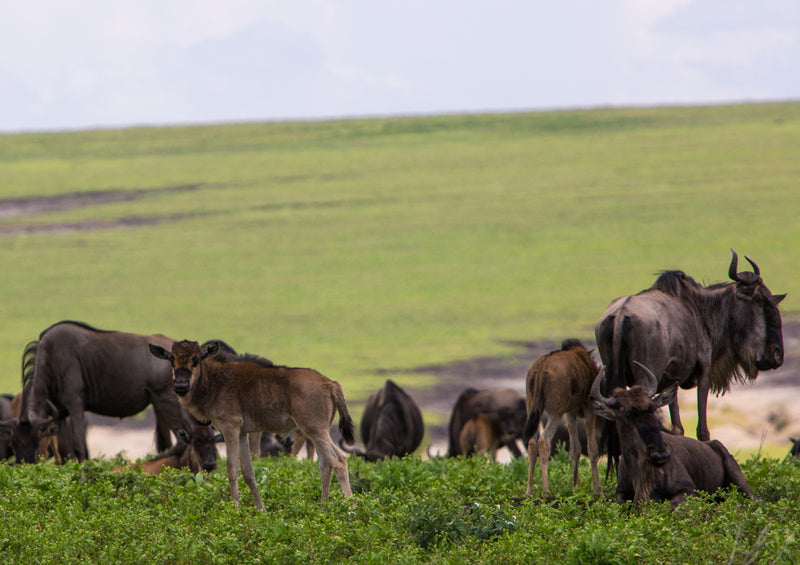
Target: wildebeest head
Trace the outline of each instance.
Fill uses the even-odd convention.
[[[217,451],[216,447],[217,439],[216,434],[211,426],[201,424],[191,417],[192,422],[187,430],[183,430],[178,434],[180,441],[193,447],[190,454],[192,460],[189,467],[193,468],[198,468],[208,472],[213,472],[217,467]]]
[[[19,420],[15,418],[0,422],[0,438],[9,439],[17,463],[38,463],[40,446],[42,440],[58,433],[60,424],[57,410],[49,400],[47,406],[50,417],[44,420]]]
[[[741,351],[739,360],[748,376],[753,377],[758,371],[774,369],[782,366],[784,355],[781,317],[777,306],[786,295],[773,295],[763,282],[758,265],[747,257],[744,258],[753,266],[753,272],[737,272],[738,260],[736,252],[732,250],[732,259],[729,269],[729,276],[735,283],[735,306],[730,313],[731,325],[739,334],[734,339],[737,350]]]
[[[617,388],[606,398],[601,392],[605,375],[605,368],[601,369],[593,384],[590,396],[595,413],[608,420],[616,421],[622,442],[633,442],[636,444],[627,446],[637,452],[645,454],[649,462],[655,466],[662,466],[670,460],[671,453],[662,436],[663,426],[656,412],[659,408],[673,401],[677,393],[677,383],[659,394],[655,394],[657,383],[655,375],[640,363],[633,362],[645,371],[647,378],[644,385],[636,385],[630,388]]]
[[[154,344],[149,344],[150,353],[158,358],[169,361],[172,366],[174,392],[179,396],[185,396],[194,384],[199,376],[201,362],[205,359],[212,357],[217,353],[219,346],[217,342],[206,343],[202,349],[197,342],[185,340],[173,342],[171,351]]]

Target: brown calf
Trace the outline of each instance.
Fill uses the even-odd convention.
[[[528,418],[523,435],[523,442],[527,446],[529,455],[529,469],[527,495],[532,497],[534,473],[537,455],[540,461],[542,481],[542,493],[546,496],[550,494],[548,464],[552,440],[557,431],[563,417],[565,416],[569,433],[570,455],[573,471],[573,487],[578,486],[578,466],[581,453],[577,421],[578,417],[583,418],[586,426],[587,448],[591,466],[593,489],[595,495],[602,494],[598,469],[599,452],[595,432],[598,423],[590,402],[589,394],[593,382],[598,372],[598,366],[578,339],[568,339],[563,342],[561,349],[541,356],[533,364],[527,375],[526,384]],[[542,434],[538,434],[539,424],[543,414],[547,415],[547,423]]]
[[[201,421],[210,421],[224,436],[227,452],[227,473],[234,502],[239,506],[238,471],[240,459],[243,477],[251,491],[258,509],[264,508],[255,480],[248,438],[248,434],[254,432],[288,433],[297,426],[314,445],[319,456],[323,499],[328,497],[331,478],[334,471],[345,496],[351,496],[346,456],[334,443],[329,434],[329,427],[337,410],[340,416],[339,427],[347,443],[354,443],[354,426],[346,405],[343,391],[338,383],[311,369],[279,367],[266,367],[251,361],[219,362],[213,359],[219,345],[215,342],[207,343],[202,349],[196,341],[174,342],[170,351],[151,343],[150,350],[155,357],[171,361],[174,389],[182,406]]]
[[[483,454],[487,453],[491,455],[492,459],[496,459],[496,452],[509,441],[513,441],[515,434],[508,432],[509,426],[502,421],[504,414],[494,413],[479,413],[467,421],[462,428],[459,437],[459,446],[461,451],[466,457],[476,453]]]

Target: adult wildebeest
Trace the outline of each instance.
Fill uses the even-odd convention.
[[[684,390],[697,386],[698,409],[697,439],[706,440],[710,437],[707,425],[707,399],[709,390],[719,393],[727,391],[733,380],[756,379],[758,371],[779,368],[783,362],[783,343],[781,317],[777,306],[785,295],[773,295],[763,282],[758,266],[748,258],[754,272],[737,272],[738,255],[733,251],[728,274],[733,283],[721,283],[703,287],[681,271],[666,271],[659,276],[652,287],[635,295],[618,298],[609,305],[595,329],[599,353],[608,375],[606,394],[615,388],[629,386],[644,381],[643,373],[634,367],[633,360],[641,362],[659,376],[658,391],[662,390],[677,382]],[[669,405],[673,431],[683,433],[676,397]]]
[[[127,470],[137,468],[144,473],[158,475],[167,467],[178,469],[187,468],[193,473],[198,473],[202,471],[213,472],[216,468],[217,451],[215,445],[217,438],[210,426],[195,425],[189,432],[182,432],[178,434],[178,442],[169,450],[146,461],[112,469],[111,473],[117,473]]]
[[[267,367],[252,361],[238,361],[223,363],[213,359],[219,346],[213,342],[201,348],[197,342],[184,340],[172,343],[170,351],[157,344],[149,345],[153,357],[169,361],[172,367],[173,385],[181,405],[201,421],[210,421],[224,436],[227,452],[227,469],[232,499],[239,507],[238,470],[240,459],[243,477],[251,491],[258,509],[263,510],[263,504],[256,485],[248,438],[250,432],[287,433],[298,427],[309,440],[313,442],[319,455],[323,499],[328,497],[332,471],[334,471],[345,496],[351,496],[346,456],[332,441],[328,428],[338,410],[339,428],[347,443],[354,443],[354,427],[340,384],[314,370],[276,366]]]
[[[615,422],[622,449],[619,467],[616,499],[620,503],[630,500],[637,504],[651,500],[669,500],[674,508],[695,491],[714,493],[717,489],[734,485],[749,497],[753,495],[738,464],[722,443],[717,440],[701,441],[680,435],[672,435],[664,429],[655,411],[662,406],[673,401],[677,391],[677,382],[660,393],[656,393],[658,380],[650,370],[637,362],[633,362],[645,373],[644,384],[627,388],[617,388],[607,397],[601,391],[605,374],[601,370],[592,386],[591,397],[597,415]]]
[[[72,456],[79,461],[87,459],[85,411],[121,418],[135,415],[152,403],[156,418],[156,445],[160,452],[172,446],[170,431],[188,430],[190,425],[186,420],[173,390],[170,365],[154,358],[148,351],[148,343],[171,345],[173,340],[163,335],[146,336],[121,332],[100,330],[79,322],[61,321],[43,331],[39,337],[31,381],[24,390],[20,420],[14,423],[14,435],[12,441],[18,461],[35,462],[39,438],[49,424],[69,418],[65,425],[71,429],[74,446]],[[54,406],[56,414],[49,411],[48,406]]]
[[[568,339],[563,341],[561,349],[543,355],[534,361],[526,377],[527,422],[523,434],[523,442],[527,447],[529,458],[529,467],[527,495],[532,497],[535,466],[537,455],[541,465],[542,493],[546,496],[550,494],[548,467],[551,443],[564,416],[569,434],[570,456],[573,472],[573,488],[578,486],[578,467],[581,451],[578,429],[578,418],[584,418],[587,438],[595,438],[596,420],[588,394],[598,372],[598,366],[578,339]],[[593,490],[595,495],[602,495],[598,469],[599,452],[597,442],[586,440],[591,467]],[[538,433],[542,414],[547,414],[547,422],[542,433]]]
[[[460,394],[454,405],[448,427],[448,457],[453,457],[464,454],[461,450],[459,443],[460,433],[465,423],[479,413],[496,414],[503,410],[513,413],[513,417],[510,421],[514,425],[513,429],[504,430],[503,437],[508,438],[504,445],[510,450],[514,457],[520,457],[522,454],[515,442],[521,435],[527,415],[525,404],[525,397],[519,392],[509,389],[496,389],[481,391],[469,387]]]
[[[491,413],[478,413],[467,421],[462,428],[459,437],[460,452],[468,457],[474,454],[488,454],[496,460],[496,452],[508,442],[515,440],[515,433],[508,430],[517,430],[513,421],[514,414],[502,408],[500,411]]]
[[[402,457],[415,451],[419,445],[424,434],[424,426],[421,412],[415,401],[400,387],[390,380],[386,380],[382,388],[368,397],[360,425],[360,432],[366,451],[345,448],[340,441],[340,447],[351,453],[355,453],[368,461],[375,461],[393,456]]]

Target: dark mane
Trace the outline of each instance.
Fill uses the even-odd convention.
[[[690,276],[686,275],[683,271],[678,270],[662,271],[652,286],[649,290],[658,290],[672,296],[680,297],[686,289],[702,289],[703,287]]]
[[[218,339],[204,342],[200,347],[202,349],[210,343],[216,341],[219,345],[218,351],[214,358],[221,363],[225,363],[237,361],[241,361],[252,362],[266,368],[277,367],[272,361],[263,357],[251,353],[238,354],[230,345],[223,341]]]
[[[38,347],[38,341],[31,341],[25,346],[22,358],[22,387],[23,389],[32,381],[34,373],[36,352]]]

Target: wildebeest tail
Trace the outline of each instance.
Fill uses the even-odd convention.
[[[623,388],[630,379],[626,373],[629,369],[627,349],[631,332],[631,322],[629,316],[623,316],[614,332],[612,354],[606,367],[606,379],[602,394],[608,397],[615,388]],[[610,477],[612,469],[617,470],[621,451],[619,438],[615,422],[605,420],[601,436],[601,446],[605,448],[608,460],[606,480]]]
[[[533,390],[529,391],[531,404],[528,408],[529,411],[526,423],[523,430],[522,436],[523,444],[526,449],[531,438],[537,433],[543,409],[544,399],[544,389],[546,385],[546,375],[541,369],[539,363],[536,363],[532,369],[533,373],[530,378],[532,389]]]
[[[355,427],[346,404],[344,394],[342,389],[338,382],[334,382],[332,397],[334,405],[340,416],[338,427],[344,441],[349,444],[355,444]]]

